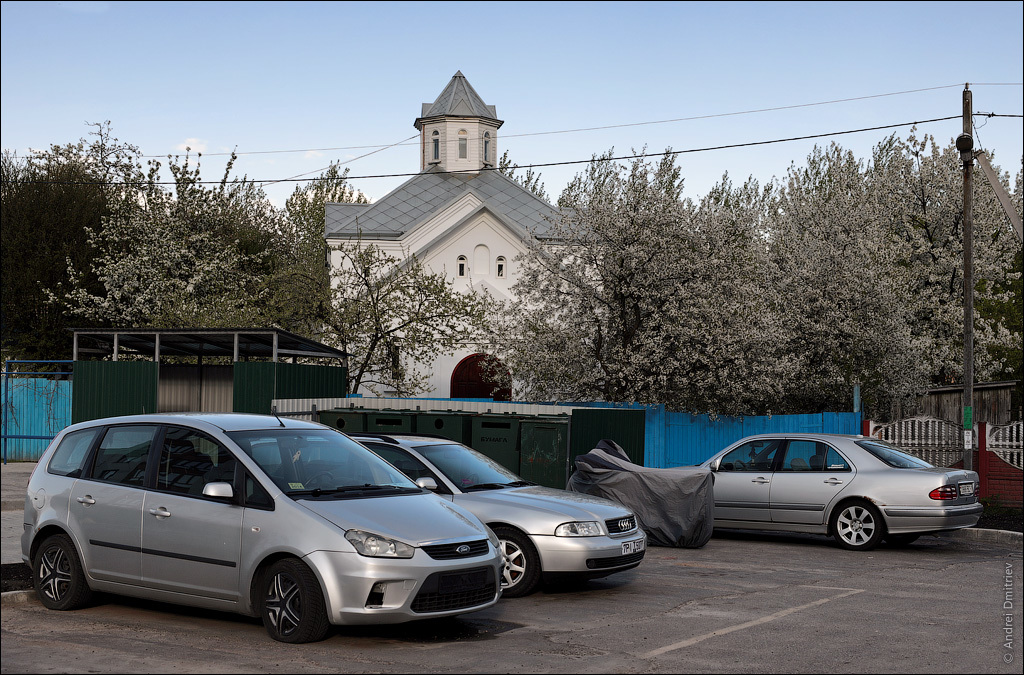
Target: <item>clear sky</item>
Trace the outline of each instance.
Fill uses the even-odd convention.
[[[111,121],[115,136],[156,157],[180,153],[187,145],[203,152],[203,178],[213,180],[223,173],[224,151],[238,150],[237,174],[269,181],[316,173],[335,159],[348,162],[352,176],[409,173],[419,170],[416,140],[358,157],[417,134],[412,122],[459,69],[504,122],[497,143],[519,165],[585,160],[612,147],[619,156],[637,151],[686,150],[811,135],[960,115],[963,83],[971,82],[975,112],[1024,113],[1024,2],[482,2],[196,2],[3,2],[1,27],[2,148],[20,154],[87,136],[88,122]],[[686,195],[698,198],[726,172],[738,183],[751,176],[763,182],[783,176],[791,163],[801,164],[813,146],[834,140],[864,159],[891,130],[681,155]],[[1019,118],[977,118],[976,144],[990,151],[1001,168],[1015,177],[1024,155],[1024,122]],[[552,200],[583,165],[538,168]],[[363,178],[352,183],[374,200],[383,196],[406,178]],[[961,132],[960,119],[921,125],[944,145]],[[295,183],[268,184],[267,194],[280,206]],[[722,115],[789,106],[805,106],[750,114]],[[894,130],[905,138],[909,126]]]

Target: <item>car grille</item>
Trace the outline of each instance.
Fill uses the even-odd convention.
[[[422,546],[423,550],[434,559],[441,560],[446,560],[467,558],[476,556],[485,555],[488,551],[488,541],[485,539],[479,541],[451,543],[438,545]],[[463,552],[457,550],[462,546],[468,546],[470,550]]]
[[[637,528],[636,518],[632,514],[626,517],[614,519],[610,519],[605,521],[607,527],[610,534],[616,534],[630,531]]]
[[[604,558],[588,559],[586,563],[589,569],[604,569],[639,563],[644,557],[646,551],[639,552],[625,555]]]
[[[425,580],[421,590],[411,604],[411,611],[418,613],[429,613],[463,609],[492,602],[498,590],[494,570],[491,566],[456,572],[441,572],[432,574]]]

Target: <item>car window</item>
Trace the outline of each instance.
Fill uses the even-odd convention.
[[[257,463],[266,475],[284,492],[320,489],[324,490],[347,486],[368,485],[386,485],[415,488],[411,480],[365,447],[336,431],[316,429],[280,429],[229,432],[228,436]]]
[[[464,489],[480,484],[507,484],[521,482],[522,478],[485,455],[463,445],[453,443],[451,444],[436,444],[417,446],[415,449],[442,472],[455,485]]]
[[[144,485],[149,451],[157,431],[157,426],[140,426],[110,427],[104,436],[96,455],[90,477],[96,480],[140,487]]]
[[[181,427],[170,427],[166,431],[161,449],[157,474],[156,489],[184,495],[201,496],[206,483],[222,481],[233,483],[236,463],[235,459],[228,450],[212,439],[197,431]]]
[[[911,455],[883,441],[877,440],[860,440],[855,443],[886,464],[895,468],[933,468],[932,464]]]
[[[260,483],[253,478],[250,474],[245,473],[244,505],[247,507],[269,510],[274,510],[274,503],[273,499]]]
[[[842,456],[834,449],[822,442],[807,440],[792,440],[788,442],[784,459],[779,471],[788,472],[851,471],[850,466]]]
[[[775,456],[781,444],[781,439],[765,439],[745,443],[727,453],[722,458],[719,464],[719,471],[753,471],[760,472],[771,471]]]
[[[52,474],[74,477],[80,476],[94,441],[102,430],[102,426],[70,433],[65,436],[55,451],[47,467],[47,471]]]
[[[448,492],[440,478],[421,461],[403,448],[383,443],[365,442],[363,444],[383,459],[396,467],[412,480],[426,477],[431,478],[437,483],[440,492]]]

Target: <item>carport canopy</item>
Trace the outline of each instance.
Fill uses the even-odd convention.
[[[204,357],[230,357],[235,361],[252,358],[269,359],[275,362],[282,358],[340,359],[346,366],[349,353],[287,331],[274,328],[222,329],[87,329],[71,329],[74,334],[73,358],[77,362],[82,356],[111,357],[115,362],[125,355],[148,356],[157,362],[164,356],[185,356],[198,357],[201,362]]]

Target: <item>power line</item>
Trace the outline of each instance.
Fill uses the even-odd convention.
[[[610,157],[607,161],[619,161],[623,160],[686,154],[758,146],[875,131],[961,119],[961,114],[945,117],[840,131],[829,132],[777,139],[668,151],[657,153],[645,153]],[[175,181],[139,182],[111,181],[12,181],[16,183],[66,184],[72,185],[91,184],[114,185],[175,185]],[[537,168],[591,163],[593,159],[529,164],[515,167],[519,169]],[[347,176],[346,181],[364,179],[413,177],[422,172]],[[259,183],[302,182],[324,179],[318,178],[300,178],[249,180],[244,182]],[[496,167],[484,167],[478,170],[439,171],[433,172],[442,175],[460,175],[485,171],[500,170]],[[221,184],[220,179],[209,181],[196,181],[197,184]],[[228,183],[238,183],[244,181],[234,180]]]
[[[627,123],[581,128],[502,135],[503,139],[574,133],[689,121],[746,115],[819,106],[904,95],[946,89],[963,87],[962,83],[845,98],[823,101],[730,112],[701,115],[661,120]],[[238,155],[279,154],[305,152],[329,152],[346,150],[385,149],[402,145],[416,145],[406,142],[417,136],[413,136],[396,143],[318,148],[234,152]],[[1002,82],[1004,83],[972,83],[972,86],[1024,86],[1024,83]],[[201,153],[207,157],[232,155],[231,152]],[[141,155],[142,158],[162,158],[175,153],[165,153],[158,155]],[[368,155],[364,155],[347,161],[354,161]]]

